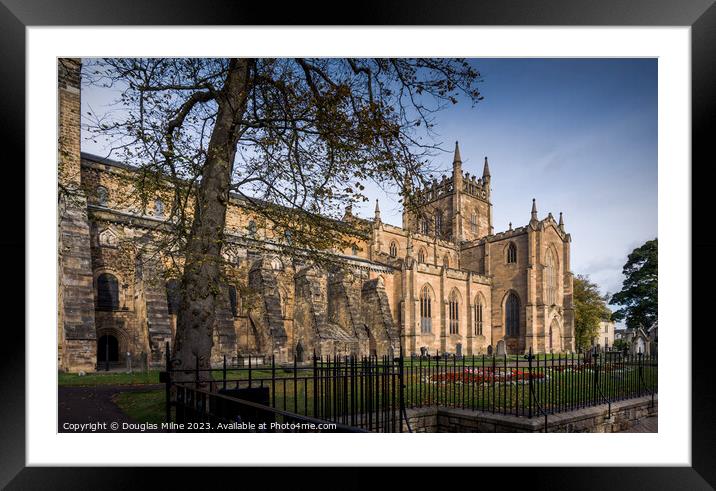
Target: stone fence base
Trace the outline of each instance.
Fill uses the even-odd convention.
[[[525,432],[532,433],[545,431],[545,416],[520,417],[477,411],[439,407],[430,407],[407,410],[407,418],[413,432],[493,432],[504,433]],[[598,433],[628,431],[642,419],[658,415],[658,396],[653,397],[648,396],[624,401],[614,402],[611,406],[611,418],[609,415],[608,404],[547,416],[547,432],[593,432]],[[403,432],[408,430],[404,422]]]

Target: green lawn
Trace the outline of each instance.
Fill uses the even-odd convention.
[[[417,407],[425,405],[439,405],[489,410],[494,407],[497,412],[527,414],[529,410],[529,383],[494,383],[432,382],[431,374],[446,372],[409,371],[405,375],[405,402],[407,407]],[[547,379],[533,381],[535,396],[544,410],[567,410],[587,404],[591,405],[596,397],[593,372],[589,370],[575,373],[546,370]],[[277,408],[308,415],[314,415],[313,406],[314,382],[312,378],[299,377],[295,386],[292,375],[277,371],[275,382],[265,378],[266,374],[253,373],[252,387],[270,387],[271,403]],[[600,375],[598,386],[603,396],[612,400],[636,396],[640,387],[642,395],[648,395],[649,390],[657,390],[657,367],[645,367],[643,376],[646,382],[640,384],[636,368]],[[125,413],[139,422],[163,422],[165,415],[165,391],[161,390],[123,392],[116,396],[116,402]],[[337,411],[355,404],[355,409],[360,412],[362,396],[370,389],[358,383],[352,387],[339,379],[338,386],[321,382],[316,389],[325,406],[320,413]],[[370,390],[376,408],[381,405],[381,386],[375,386]],[[241,373],[241,387],[247,387],[245,374]],[[539,413],[534,402],[532,408],[533,416]],[[214,373],[214,379],[220,379],[221,372]],[[228,387],[234,389],[235,383],[229,382]],[[237,374],[229,374],[229,381]],[[375,379],[374,384],[384,383]],[[218,383],[214,390],[221,388]]]
[[[151,390],[149,391],[140,391],[124,392],[116,394],[113,399],[120,409],[130,417],[140,423],[153,423],[160,424],[165,422],[165,394],[164,390]]]
[[[147,372],[135,372],[131,373],[119,372],[101,372],[88,373],[82,376],[75,373],[58,372],[58,386],[85,386],[108,385],[127,385],[150,384],[155,384],[159,383],[159,370],[151,370]]]

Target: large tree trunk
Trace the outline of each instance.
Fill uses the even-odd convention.
[[[249,59],[231,59],[223,88],[216,98],[218,109],[216,120],[207,150],[207,156],[196,197],[194,217],[187,245],[179,309],[177,315],[177,326],[172,364],[174,368],[194,369],[198,358],[199,368],[209,368],[210,364],[217,298],[221,293],[221,256],[228,199],[237,141],[241,130],[240,125],[246,105],[249,65]],[[179,373],[174,377],[178,381],[193,380],[194,375],[189,371]],[[209,378],[208,372],[200,372],[201,381]]]

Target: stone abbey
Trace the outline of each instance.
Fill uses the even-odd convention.
[[[275,356],[279,362],[307,361],[313,352],[322,355],[396,354],[401,347],[406,355],[453,353],[459,355],[490,353],[502,341],[507,353],[571,352],[574,348],[574,319],[570,262],[570,239],[561,217],[539,218],[534,199],[528,223],[496,234],[493,230],[490,171],[486,157],[480,178],[463,172],[460,151],[456,143],[451,174],[413,191],[421,203],[418,212],[404,211],[401,228],[383,222],[377,202],[373,219],[357,218],[347,209],[343,221],[360,220],[368,232],[366,238],[348,250],[334,251],[346,267],[328,272],[280,254],[267,231],[258,228],[239,197],[231,196],[226,219],[226,279],[216,317],[212,362],[219,365],[225,356],[230,363],[244,356]],[[124,362],[126,355],[156,367],[163,363],[166,344],[172,341],[176,320],[178,280],[165,277],[160,246],[152,246],[171,212],[171,198],[158,192],[155,200],[142,204],[133,203],[125,177],[137,168],[80,152],[80,60],[62,59],[59,63],[59,184],[61,189],[58,210],[58,357],[60,369],[69,371],[94,370],[100,362]]]

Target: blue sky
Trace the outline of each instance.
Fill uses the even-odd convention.
[[[529,222],[532,198],[536,198],[540,219],[552,212],[556,218],[561,210],[564,214],[566,227],[572,238],[572,269],[575,274],[586,274],[601,287],[602,293],[619,291],[623,278],[621,270],[630,251],[647,240],[657,237],[657,59],[477,59],[472,62],[484,78],[479,86],[485,100],[473,107],[464,102],[444,111],[436,118],[436,131],[448,152],[436,159],[447,170],[451,168],[453,142],[459,140],[464,171],[481,176],[484,156],[489,158],[492,181],[493,217],[496,232],[506,230],[510,221],[516,228]],[[373,196],[380,198],[382,219],[400,226],[401,210],[395,198],[373,189]],[[359,208],[361,213],[370,217],[373,206],[371,202]]]
[[[509,221],[516,227],[529,222],[532,197],[536,198],[540,219],[550,211],[556,216],[564,211],[566,229],[572,236],[572,271],[576,274],[587,274],[606,292],[619,291],[623,280],[621,269],[629,252],[647,240],[657,237],[657,59],[506,59],[476,59],[471,61],[482,75],[484,81],[478,85],[485,99],[474,107],[463,101],[439,113],[436,118],[437,139],[448,152],[435,158],[435,163],[447,170],[451,167],[453,143],[459,140],[465,172],[481,175],[483,159],[488,155],[492,177],[493,217],[496,232],[507,229]],[[366,190],[372,201],[353,209],[360,214],[371,217],[375,198],[380,199],[383,221],[401,225],[401,210],[396,196],[374,187]],[[107,95],[89,90],[83,91],[83,114],[90,103],[97,111]],[[83,141],[83,151],[106,154],[102,146]]]

